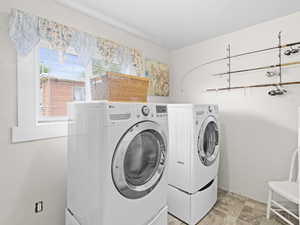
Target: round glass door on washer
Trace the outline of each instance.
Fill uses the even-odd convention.
[[[214,116],[208,116],[203,122],[198,135],[198,145],[197,143],[198,153],[201,161],[205,166],[209,166],[213,164],[217,158],[219,151],[219,133],[218,124]]]
[[[122,137],[115,150],[112,165],[112,175],[115,186],[121,194],[127,198],[132,199],[142,198],[143,197],[152,191],[159,182],[166,165],[166,137],[158,124],[150,121],[146,121],[137,124],[130,128]]]

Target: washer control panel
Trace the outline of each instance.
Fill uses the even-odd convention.
[[[153,118],[161,118],[163,119],[167,118],[167,105],[161,104],[139,104],[141,103],[136,104],[114,103],[109,103],[107,107],[108,111],[108,120],[111,121],[116,122],[114,121],[128,120],[132,118],[133,117],[137,119],[144,119],[149,120]]]
[[[167,115],[167,105],[155,105],[149,104],[151,105],[143,105],[139,110],[137,114],[137,117],[139,117],[141,116],[145,118],[162,117],[166,117]]]

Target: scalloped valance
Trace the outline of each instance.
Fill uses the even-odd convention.
[[[99,37],[95,37],[87,33],[79,31],[77,29],[40,17],[32,15],[17,9],[12,9],[11,11],[9,25],[9,35],[14,44],[19,55],[26,56],[39,44],[40,40],[45,40],[49,42],[52,48],[59,51],[62,57],[69,47],[72,47],[78,55],[82,65],[86,66],[90,63],[92,58],[96,55],[106,64],[113,63],[120,64],[124,73],[129,73],[134,75],[143,76],[144,74],[144,58],[142,52],[136,49],[127,47],[115,42]]]

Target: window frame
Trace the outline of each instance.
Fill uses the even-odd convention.
[[[21,56],[17,54],[17,117],[16,126],[11,128],[11,142],[15,143],[31,141],[54,138],[64,137],[68,135],[68,115],[65,120],[50,119],[46,120],[41,120],[40,113],[40,68],[39,49],[42,47],[52,48],[49,42],[42,40],[27,56]],[[91,93],[90,78],[93,73],[92,62],[86,67],[85,101],[91,101],[92,98]],[[66,52],[76,55],[74,49],[70,48]],[[100,56],[96,54],[93,59],[101,60]]]
[[[62,121],[50,121],[40,121],[40,88],[39,65],[39,51],[40,47],[49,47],[49,43],[41,41],[26,57],[17,55],[17,125],[12,128],[12,143],[31,141],[45,139],[63,137],[67,136],[68,126],[68,119],[66,116],[66,120]]]

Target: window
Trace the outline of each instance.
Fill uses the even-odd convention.
[[[40,103],[39,120],[40,122],[47,121],[55,121],[66,120],[67,112],[67,103],[74,101],[85,101],[85,82],[86,72],[84,67],[80,63],[78,55],[68,53],[64,54],[63,59],[59,52],[42,46],[39,50],[39,65],[40,71],[39,75],[40,83]]]
[[[103,96],[103,92],[104,90],[102,87],[102,78],[106,73],[108,71],[112,72],[121,73],[122,69],[121,65],[116,62],[109,63],[105,63],[104,61],[100,59],[99,55],[98,58],[93,58],[91,65],[91,75],[89,78],[90,83],[90,87],[91,99],[93,100],[97,100]]]
[[[91,96],[91,84],[95,90],[102,80],[101,75],[106,71],[111,71],[127,73],[134,75],[142,75],[144,72],[144,59],[141,52],[136,49],[127,47],[113,41],[85,33],[76,29],[45,18],[29,14],[17,9],[12,9],[9,18],[9,36],[17,51],[17,126],[12,128],[12,142],[17,142],[63,136],[67,135],[67,110],[66,103],[70,101],[79,100],[96,100],[97,96]],[[85,69],[78,63],[79,59],[84,62]],[[91,60],[92,56],[96,60]],[[97,89],[93,92],[97,93]]]
[[[18,97],[17,126],[12,128],[12,143],[41,139],[66,136],[67,134],[67,102],[88,100],[89,96],[87,90],[89,86],[89,82],[87,82],[91,69],[81,66],[78,56],[70,49],[62,56],[58,51],[51,49],[49,43],[45,42],[40,43],[27,57],[17,56],[17,92]]]
[[[115,42],[100,37],[96,37],[80,31],[75,28],[70,27],[45,18],[28,14],[20,10],[13,9],[10,15],[9,32],[9,36],[15,46],[18,53],[17,58],[17,126],[12,128],[12,142],[17,142],[63,136],[67,135],[67,102],[82,100],[94,100],[99,99],[97,95],[91,95],[93,87],[94,93],[100,92],[96,89],[101,88],[102,76],[105,71],[111,71],[128,73],[130,69],[130,74],[143,75],[144,58],[139,50],[121,45]],[[84,69],[79,62],[79,59],[84,61]],[[92,55],[95,59],[91,60]]]
[[[118,62],[104,62],[99,55],[95,57],[87,68],[81,66],[78,57],[71,48],[62,56],[58,51],[52,49],[48,42],[41,42],[27,57],[17,57],[17,81],[18,103],[18,109],[17,126],[12,128],[12,142],[21,142],[49,138],[67,136],[67,102],[91,100],[99,100],[100,92],[104,90],[102,87],[102,77],[107,71],[118,72],[125,71]]]

